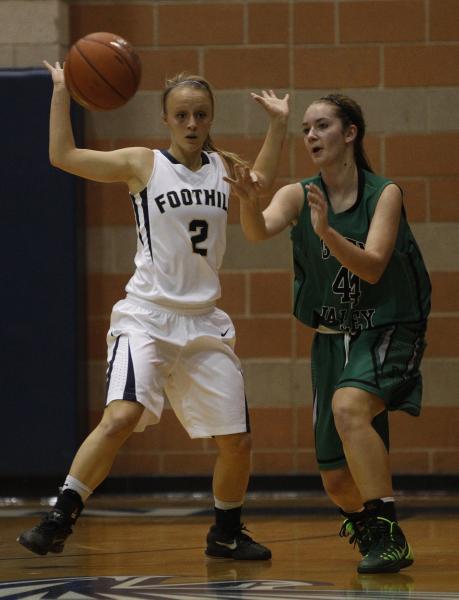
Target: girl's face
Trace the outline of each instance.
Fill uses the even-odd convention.
[[[327,102],[315,102],[308,107],[304,115],[303,124],[304,142],[307,150],[314,164],[321,167],[329,166],[339,162],[349,148],[351,148],[357,132],[356,126],[352,124],[344,131],[342,121],[338,118],[335,107],[331,104]]]
[[[166,99],[166,111],[162,119],[170,131],[172,146],[186,153],[192,153],[201,150],[209,134],[213,118],[213,114],[211,98],[206,90],[187,85],[180,85],[171,90]]]

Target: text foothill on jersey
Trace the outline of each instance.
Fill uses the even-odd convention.
[[[161,214],[165,213],[168,208],[174,209],[183,206],[199,205],[216,207],[226,211],[228,210],[227,198],[225,193],[212,189],[189,189],[185,188],[178,191],[173,190],[156,196],[154,200]]]

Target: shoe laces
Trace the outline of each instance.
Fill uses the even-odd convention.
[[[253,539],[246,533],[244,532],[249,532],[249,531],[245,525],[241,523],[237,529],[235,530],[234,535],[235,539],[239,542],[250,543],[254,543]]]
[[[397,549],[404,547],[406,543],[403,535],[396,522],[385,518],[384,517],[379,516],[369,520],[368,525],[371,537],[376,546],[374,547],[387,550],[396,548]]]
[[[349,544],[353,544],[353,547],[360,542],[362,542],[364,537],[364,533],[363,528],[359,529],[354,522],[349,519],[345,519],[341,526],[339,533],[339,537],[349,537]]]
[[[66,526],[64,514],[60,511],[56,510],[52,510],[44,515],[38,527],[42,529],[56,529],[61,528]]]

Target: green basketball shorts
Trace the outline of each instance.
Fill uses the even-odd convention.
[[[389,449],[388,411],[401,410],[415,416],[420,414],[422,391],[422,379],[419,367],[425,347],[425,324],[395,324],[387,327],[363,331],[353,336],[345,336],[344,334],[316,333],[313,341],[311,358],[313,393],[313,418],[317,461],[321,470],[328,470],[342,468],[346,462],[341,441],[335,427],[332,409],[332,398],[337,388],[350,387],[363,389],[381,398],[385,402],[387,410],[379,414],[373,421],[373,426]]]

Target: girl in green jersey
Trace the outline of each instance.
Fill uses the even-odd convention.
[[[406,219],[400,188],[389,179],[374,174],[363,150],[365,123],[360,106],[346,95],[332,94],[313,102],[304,113],[303,128],[305,146],[319,172],[317,176],[280,188],[264,211],[260,207],[257,185],[247,168],[237,168],[235,177],[229,180],[241,202],[241,222],[246,237],[252,241],[266,240],[290,226],[295,270],[295,317],[316,330],[311,354],[314,401],[314,428],[317,459],[325,491],[345,517],[340,534],[357,543],[362,556],[357,569],[361,573],[397,572],[413,563],[413,553],[397,521],[388,455],[388,410],[403,410],[413,415],[420,413],[422,382],[419,367],[425,345],[426,322],[430,309],[430,281],[420,252]]]

